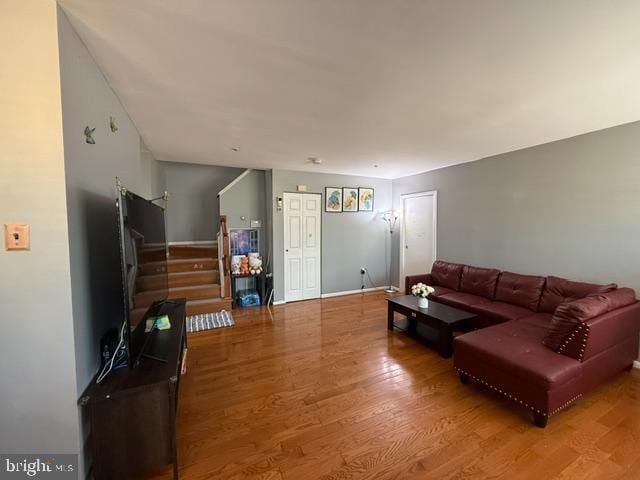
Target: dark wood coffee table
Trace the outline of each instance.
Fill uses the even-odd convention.
[[[388,329],[392,331],[395,327],[414,336],[416,332],[416,323],[418,322],[426,324],[437,332],[437,350],[442,357],[449,358],[452,354],[453,330],[467,330],[470,326],[470,320],[474,319],[477,315],[430,300],[428,308],[418,308],[418,298],[411,295],[388,297]],[[394,312],[406,315],[409,324],[406,329],[399,327],[394,323]]]

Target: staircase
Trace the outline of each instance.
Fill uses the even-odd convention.
[[[193,315],[231,309],[231,299],[222,297],[217,245],[214,243],[205,245],[188,244],[184,245],[173,245],[169,247],[169,258],[167,262],[169,294],[167,298],[187,298],[186,315]],[[163,262],[149,262],[141,265],[140,275],[137,279],[135,302],[136,308],[147,308],[158,296],[157,290],[162,289],[165,276],[161,273]]]

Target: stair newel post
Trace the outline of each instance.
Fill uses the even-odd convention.
[[[223,298],[227,298],[231,297],[230,261],[230,247],[226,215],[220,215],[220,229],[222,244],[222,262],[223,270],[221,273],[224,279],[223,291],[222,294]]]

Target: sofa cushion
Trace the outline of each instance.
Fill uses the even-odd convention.
[[[460,287],[460,281],[463,265],[439,260],[438,260],[432,265],[431,276],[434,284],[458,291]]]
[[[519,322],[527,323],[532,325],[536,325],[544,328],[546,332],[551,322],[552,314],[544,312],[538,312],[531,314],[531,313],[527,316],[516,320]]]
[[[619,288],[608,292],[588,295],[591,297],[595,297],[607,303],[607,311],[611,311],[636,303],[637,301],[634,290],[630,288]]]
[[[582,298],[590,294],[597,293],[603,293],[617,289],[617,285],[613,283],[606,285],[602,285],[580,282],[571,281],[563,278],[552,276],[548,276],[546,282],[540,301],[539,310],[544,312],[553,313],[558,306],[563,303]]]
[[[509,272],[501,272],[496,286],[495,295],[495,300],[523,307],[532,311],[537,311],[540,299],[545,282],[545,277],[529,275],[525,275]]]
[[[454,339],[455,366],[482,376],[491,375],[490,381],[494,384],[500,385],[508,391],[517,391],[520,385],[535,385],[545,392],[579,376],[582,370],[582,364],[576,360],[554,352],[543,346],[541,342],[546,332],[545,326],[519,321],[514,321],[496,325],[459,336]],[[514,388],[506,388],[512,384]]]
[[[492,300],[494,297],[496,285],[500,271],[495,269],[483,268],[464,265],[462,272],[460,286],[460,291],[487,298]]]
[[[471,307],[478,304],[490,302],[491,301],[486,298],[471,294],[462,292],[455,292],[442,295],[436,297],[439,302],[468,311],[472,311]]]
[[[481,303],[471,307],[474,313],[498,321],[503,322],[520,319],[531,315],[531,311],[522,307],[508,303],[493,301],[489,302]]]
[[[435,291],[429,296],[432,297],[437,297],[453,293],[456,293],[455,290],[446,287],[435,285],[433,287]]]
[[[559,349],[566,339],[574,330],[579,325],[590,319],[607,312],[609,305],[606,299],[595,296],[588,296],[584,298],[561,304],[554,313],[546,335],[545,336],[542,343],[549,348],[555,351]]]

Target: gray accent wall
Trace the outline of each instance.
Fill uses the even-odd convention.
[[[0,452],[9,453],[78,453],[79,440],[70,273],[61,107],[56,2],[5,0],[0,17],[0,48],[3,73],[0,77],[0,103],[2,107],[0,118],[0,229],[3,223],[25,223],[31,226],[31,250],[6,252],[3,243],[0,248],[0,317],[2,324],[0,339]]]
[[[228,229],[239,228],[251,228],[251,220],[261,220],[261,227],[258,229],[261,253],[264,258],[268,243],[265,238],[265,223],[266,219],[265,208],[265,171],[261,170],[251,170],[236,183],[219,197],[220,214],[227,216]]]
[[[394,207],[399,209],[401,194],[433,190],[438,190],[438,215],[437,252],[440,259],[525,273],[563,276],[571,279],[605,283],[614,282],[640,291],[638,264],[640,257],[640,122],[637,122],[418,175],[393,180]],[[394,282],[397,286],[399,243],[396,235],[393,250]]]
[[[220,213],[227,216],[227,220],[229,228],[250,228],[250,220],[260,220],[264,225],[265,219],[265,172],[262,170],[251,170],[236,183],[219,197]]]
[[[80,38],[72,27],[62,9],[58,8],[58,31],[59,43],[67,210],[75,352],[76,399],[81,396],[100,366],[99,338],[111,327],[119,327],[123,319],[123,303],[115,202],[116,196],[116,176],[120,178],[125,187],[149,199],[159,191],[156,162],[151,153],[143,149],[138,132]],[[89,433],[80,410],[80,423],[81,453]],[[86,125],[96,129],[94,134],[95,144],[86,144],[83,133]],[[91,460],[81,456],[80,470],[84,471]],[[109,116],[114,117],[118,130],[112,133],[109,123]]]
[[[360,267],[368,268],[373,284],[367,277],[366,288],[385,286],[388,281],[387,271],[388,259],[387,254],[389,235],[386,224],[381,217],[381,213],[391,208],[391,180],[346,175],[328,174],[282,170],[272,170],[272,195],[270,207],[272,211],[274,294],[275,301],[284,301],[284,223],[283,212],[276,209],[275,198],[286,192],[295,192],[297,184],[306,184],[309,193],[321,193],[323,201],[322,226],[322,293],[326,294],[360,289],[361,285]],[[374,212],[358,212],[328,213],[324,211],[324,187],[370,187],[375,189]]]
[[[215,241],[219,227],[219,209],[217,193],[245,170],[239,168],[161,161],[159,174],[161,190],[168,190],[171,196],[167,206],[168,238],[169,242],[208,241]]]

